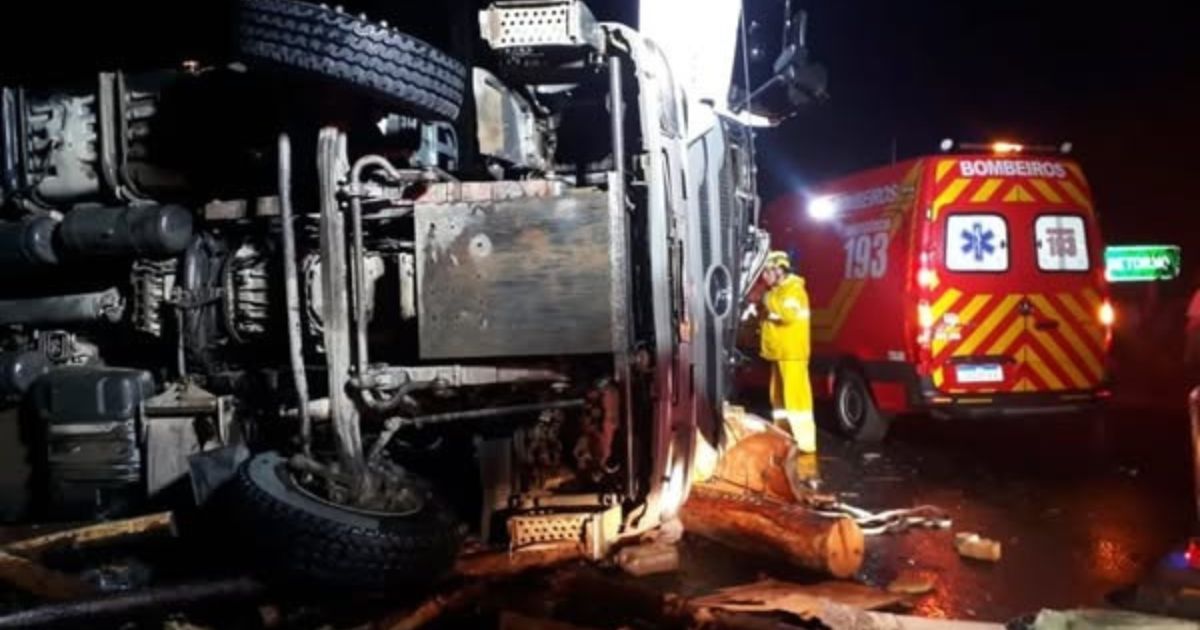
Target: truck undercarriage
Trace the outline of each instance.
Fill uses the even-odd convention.
[[[744,258],[755,259],[753,160],[746,129],[719,115],[698,130],[661,51],[630,28],[596,21],[576,2],[500,2],[480,13],[480,34],[490,49],[479,59],[456,59],[385,23],[296,0],[245,0],[238,6],[236,59],[147,72],[107,71],[72,84],[4,86],[0,91],[0,261],[8,271],[0,284],[0,391],[23,412],[39,510],[62,517],[115,515],[189,486],[202,498],[241,464],[221,494],[231,510],[225,525],[244,534],[252,557],[306,579],[374,587],[429,578],[447,569],[465,530],[514,545],[575,539],[599,557],[615,540],[669,522],[685,497],[697,429],[712,441],[727,382]]]

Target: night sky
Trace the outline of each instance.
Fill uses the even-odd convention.
[[[809,43],[814,57],[829,69],[831,100],[760,136],[761,193],[768,200],[780,191],[890,161],[894,138],[899,159],[935,152],[941,138],[980,141],[1000,139],[1053,144],[1070,139],[1094,189],[1106,239],[1113,243],[1158,242],[1182,244],[1189,271],[1200,268],[1200,158],[1200,23],[1192,3],[1146,2],[1124,4],[1121,10],[1102,8],[1101,3],[1010,0],[988,2],[855,0],[825,0],[805,3],[810,14]]]
[[[1195,2],[1152,0],[1108,6],[1079,0],[792,0],[809,11],[809,42],[813,58],[827,65],[832,99],[759,136],[762,194],[768,201],[781,191],[890,161],[894,139],[899,159],[935,151],[942,137],[981,142],[1001,138],[1030,143],[1072,142],[1094,190],[1109,242],[1177,242],[1185,246],[1185,260],[1192,269],[1200,268],[1200,175],[1200,14]],[[62,64],[49,60],[57,54],[80,60],[115,56],[123,49],[153,50],[186,35],[209,47],[219,41],[227,23],[212,8],[229,0],[177,4],[128,0],[117,3],[84,3],[73,9],[74,20],[59,22],[54,3],[12,3],[6,22],[56,26],[42,34],[34,30],[0,40],[0,77],[14,68],[51,76]],[[420,23],[446,19],[419,0],[345,0],[348,7],[386,15],[425,36]],[[766,47],[777,46],[783,0],[746,0]],[[599,18],[636,22],[636,0],[587,0]],[[92,27],[102,17],[112,17],[132,33]],[[122,12],[147,18],[145,22],[120,19]],[[462,0],[484,5],[488,0]]]

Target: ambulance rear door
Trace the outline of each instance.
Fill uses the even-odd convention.
[[[951,394],[989,394],[1013,389],[1023,372],[1020,338],[1025,333],[1025,319],[1020,310],[1023,298],[1019,279],[1023,272],[1016,224],[1000,207],[971,206],[946,206],[934,217],[927,252],[929,267],[934,270],[921,308],[927,312],[931,376],[936,390]]]

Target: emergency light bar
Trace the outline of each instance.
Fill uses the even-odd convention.
[[[1027,145],[1005,141],[997,141],[990,143],[957,142],[953,139],[947,138],[940,143],[941,152],[948,153],[956,149],[961,152],[975,152],[992,153],[998,155],[1010,155],[1027,153],[1034,154],[1050,154],[1059,153],[1065,155],[1072,151],[1073,147],[1072,142],[1064,142],[1057,146],[1051,145]]]

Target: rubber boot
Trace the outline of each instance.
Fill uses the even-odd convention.
[[[811,416],[806,418],[793,418],[789,420],[792,436],[799,450],[805,453],[817,453],[817,435],[815,421]]]

